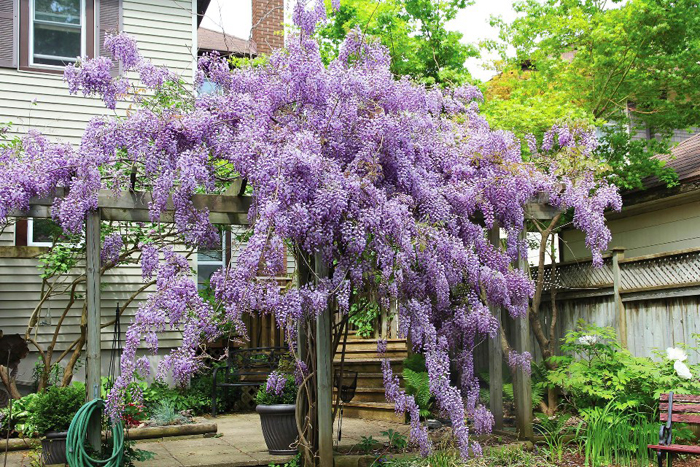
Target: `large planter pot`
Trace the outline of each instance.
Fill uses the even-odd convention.
[[[297,430],[294,404],[281,404],[277,405],[257,405],[256,410],[260,415],[263,435],[270,454],[287,455],[296,453],[298,449],[290,447],[297,439],[298,434]]]
[[[53,464],[67,464],[66,451],[66,446],[67,432],[48,432],[41,441],[44,464],[52,465]]]

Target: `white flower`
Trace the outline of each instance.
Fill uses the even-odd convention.
[[[683,379],[691,379],[692,375],[687,365],[682,362],[683,361],[676,360],[674,364],[674,368],[678,376]]]
[[[679,348],[675,348],[669,347],[666,352],[667,352],[667,358],[671,360],[675,360],[676,361],[681,362],[685,361],[688,357],[684,350]]]
[[[583,335],[585,336],[581,336],[578,340],[579,345],[592,345],[598,342],[598,336],[594,335]]]

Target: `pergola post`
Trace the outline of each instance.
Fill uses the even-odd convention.
[[[332,379],[331,324],[331,308],[328,304],[325,309],[319,314],[316,320],[316,346],[317,414],[319,465],[325,467],[333,467],[333,446]],[[315,253],[315,269],[318,278],[329,278],[329,267],[324,261],[321,253]]]
[[[501,344],[500,334],[493,338],[488,339],[489,359],[489,403],[490,409],[495,421],[494,429],[503,429],[503,380],[502,365],[503,357]],[[500,245],[500,228],[496,223],[489,231],[488,235],[490,243],[498,249]],[[489,309],[498,322],[499,332],[502,325],[501,314],[501,307],[490,305]]]
[[[520,439],[533,439],[532,412],[531,378],[530,374],[523,371],[522,367],[519,367],[514,370],[514,394],[516,414],[516,423]],[[515,350],[519,353],[526,352],[531,352],[531,340],[530,333],[529,314],[526,314],[523,318],[514,320],[515,332]],[[526,271],[528,266],[526,257],[519,256],[518,263],[518,268],[522,271]],[[519,235],[519,239],[522,243],[526,238],[527,230],[523,230]]]
[[[101,320],[100,297],[100,255],[101,251],[100,226],[101,215],[99,210],[88,212],[86,223],[86,290],[87,312],[87,337],[86,348],[87,352],[86,375],[86,383],[87,399],[92,400],[100,398],[101,377]],[[101,420],[99,415],[95,415],[90,421],[88,428],[88,440],[93,448],[99,452],[101,445]]]

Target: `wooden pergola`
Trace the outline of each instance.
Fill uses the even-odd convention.
[[[101,345],[100,332],[101,326],[100,291],[100,225],[102,220],[133,222],[150,222],[148,205],[152,198],[151,194],[146,192],[126,192],[117,198],[111,190],[101,190],[98,196],[98,209],[87,214],[86,225],[86,301],[87,307],[86,382],[87,400],[99,399],[101,379]],[[320,465],[333,465],[333,445],[332,436],[333,426],[331,332],[332,310],[328,308],[316,319],[316,389],[317,399],[316,404],[319,456]],[[245,182],[241,180],[222,195],[193,194],[192,201],[197,209],[208,208],[211,223],[222,225],[248,225],[248,213],[252,200],[251,196],[244,196]],[[500,340],[489,338],[490,408],[496,420],[496,428],[503,428],[502,388],[502,364],[503,358]],[[532,438],[532,412],[530,376],[517,369],[514,384],[517,424],[521,437]],[[10,214],[16,217],[50,218],[54,198],[37,198],[31,199],[29,210]],[[515,351],[522,352],[531,348],[529,319],[514,320],[516,331]],[[529,218],[551,219],[554,211],[550,206],[539,203],[530,203],[527,210]],[[99,451],[101,435],[99,418],[91,422],[88,437],[91,445]],[[160,222],[173,222],[174,214],[173,205],[171,200],[161,216]],[[317,257],[315,271],[318,277],[327,277],[330,269]],[[498,227],[490,230],[489,237],[494,244],[500,243]],[[492,312],[501,323],[501,311],[492,306]],[[528,265],[522,258],[517,267],[524,268]],[[58,189],[56,196],[61,197],[64,192]]]

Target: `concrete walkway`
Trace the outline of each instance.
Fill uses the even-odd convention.
[[[259,417],[256,413],[220,416],[206,421],[218,423],[218,433],[216,437],[205,438],[201,436],[180,437],[138,441],[135,447],[155,453],[155,459],[136,464],[140,467],[240,467],[267,466],[271,463],[282,464],[290,459],[290,456],[273,456],[268,453],[262,433]],[[343,438],[339,447],[344,452],[360,453],[358,448],[352,449],[362,438],[372,436],[375,441],[386,442],[388,438],[380,433],[389,429],[408,435],[409,426],[385,421],[376,421],[345,418],[343,422]],[[9,453],[7,466],[28,467],[32,464],[26,452]],[[334,439],[337,439],[337,424],[334,431]]]
[[[183,440],[171,440],[165,439],[155,442],[139,442],[136,447],[156,453],[156,459],[138,464],[145,467],[176,467],[205,466],[210,467],[266,466],[272,463],[283,463],[292,457],[288,456],[270,455],[267,450],[262,433],[259,415],[252,413],[217,417],[215,420],[218,426],[218,433],[223,436],[216,438],[199,438]],[[380,433],[390,428],[407,434],[410,427],[389,422],[352,419],[344,419],[343,424],[343,437],[340,447],[351,448],[360,442],[362,436],[370,436],[379,441],[387,439]]]

